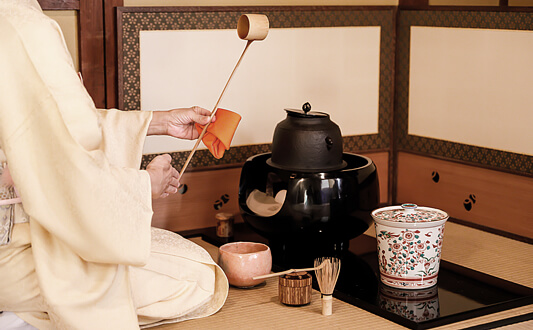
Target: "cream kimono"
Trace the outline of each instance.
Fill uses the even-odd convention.
[[[220,309],[227,297],[228,283],[223,273],[205,250],[173,233],[150,227],[152,214],[149,173],[139,170],[143,142],[151,119],[151,112],[107,110],[97,110],[74,70],[60,31],[55,22],[44,15],[36,1],[2,0],[0,4],[0,147],[3,151],[0,161],[7,161],[14,182],[22,201],[15,209],[15,220],[9,244],[0,246],[0,310],[16,312],[18,316],[35,326],[44,329],[135,329],[143,325],[154,325],[210,315]]]

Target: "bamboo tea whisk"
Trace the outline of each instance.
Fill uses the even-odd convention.
[[[335,286],[337,282],[340,271],[341,263],[340,259],[332,257],[321,257],[314,260],[315,267],[324,263],[324,267],[315,270],[315,273],[320,290],[321,294],[322,306],[322,315],[332,315],[332,297]]]

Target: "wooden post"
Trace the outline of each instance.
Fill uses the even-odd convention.
[[[93,99],[97,108],[106,108],[105,60],[104,29],[103,0],[101,1],[80,1],[79,6],[79,39],[80,69],[85,87]]]

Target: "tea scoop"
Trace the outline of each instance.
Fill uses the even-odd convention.
[[[285,271],[274,273],[267,274],[253,277],[254,280],[259,279],[263,279],[267,278],[280,276],[288,274],[295,272],[301,272],[312,271],[321,269],[326,266],[326,261],[325,261],[320,264],[316,266],[311,268],[295,269],[290,269]]]

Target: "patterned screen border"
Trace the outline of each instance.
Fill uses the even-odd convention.
[[[349,152],[389,150],[391,146],[394,88],[395,28],[396,9],[391,7],[374,7],[340,6],[338,7],[117,7],[118,47],[119,109],[132,110],[140,109],[140,90],[139,39],[140,31],[149,30],[216,29],[235,29],[238,18],[244,13],[260,13],[269,16],[270,28],[323,27],[348,26],[381,26],[378,133],[344,137],[344,150]],[[191,161],[190,167],[200,167],[225,164],[241,163],[251,156],[259,153],[270,152],[270,144],[259,144],[233,147],[219,160],[213,158],[207,150],[198,150]],[[176,152],[171,155],[175,164],[184,164],[189,152]],[[156,155],[145,155],[142,162],[144,167]]]
[[[410,28],[413,26],[449,27],[524,30],[533,30],[533,12],[491,12],[469,11],[399,11],[398,44],[396,78],[396,136],[399,150],[409,151],[422,154],[427,154],[447,159],[457,160],[465,163],[528,176],[533,176],[533,156],[524,154],[508,152],[442,140],[421,137],[408,134],[409,83]]]

